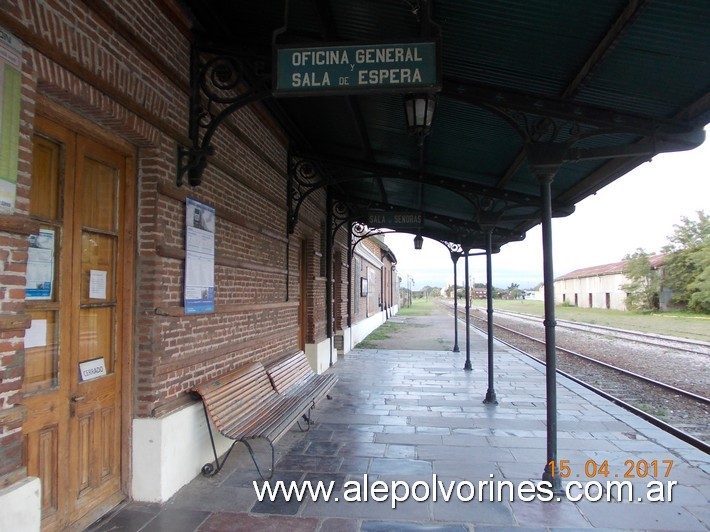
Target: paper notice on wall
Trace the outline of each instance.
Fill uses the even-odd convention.
[[[54,274],[55,234],[54,230],[46,229],[41,229],[37,235],[30,235],[28,238],[28,255],[25,292],[27,300],[52,300],[52,294]]]
[[[22,45],[20,40],[0,26],[0,212],[14,213],[15,204],[19,148],[20,124],[21,90]]]
[[[214,312],[214,295],[215,291],[214,272],[215,244],[215,208],[187,197],[186,204],[186,250],[185,271],[184,304],[186,314],[207,313]]]
[[[36,347],[45,347],[47,344],[47,320],[43,319],[38,320],[31,320],[31,324],[30,328],[26,330],[25,334],[24,345],[25,349],[28,349]]]
[[[90,270],[89,295],[89,299],[106,299],[107,285],[107,272],[99,270]]]

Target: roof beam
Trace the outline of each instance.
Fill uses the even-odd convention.
[[[572,98],[584,84],[587,79],[593,75],[596,70],[616,45],[621,37],[639,16],[643,10],[648,4],[648,0],[630,0],[625,8],[605,35],[600,41],[585,63],[562,95],[563,99]]]
[[[568,100],[552,98],[533,94],[500,89],[496,87],[457,80],[448,78],[443,81],[442,95],[454,99],[489,109],[523,112],[535,116],[561,120],[606,130],[610,133],[627,133],[640,135],[663,134],[671,135],[688,133],[694,129],[695,124],[654,118],[573,102]]]
[[[358,159],[321,153],[312,153],[298,152],[293,155],[298,158],[307,159],[330,165],[358,169],[374,175],[368,176],[376,178],[380,176],[419,182],[448,189],[470,198],[481,197],[488,197],[526,206],[540,206],[540,197],[512,191],[498,189],[455,178],[451,178],[418,170]],[[331,171],[330,174],[336,182],[352,181],[364,176],[356,176],[338,177],[336,173]]]
[[[366,201],[353,198],[344,198],[340,199],[354,211],[353,215],[357,220],[369,227],[380,228],[386,228],[368,224],[365,218],[372,208],[376,211],[387,211],[391,210],[404,211],[421,214],[424,219],[446,226],[452,229],[460,231],[460,237],[466,237],[471,238],[472,235],[480,233],[482,241],[484,241],[485,231],[478,222],[429,212],[386,203]],[[525,236],[524,232],[517,231],[498,226],[492,230],[498,241],[510,242],[522,240]],[[431,238],[440,239],[445,237],[444,231],[438,232],[436,228],[423,226],[419,228],[401,231],[414,233],[419,232],[423,235]],[[354,204],[357,208],[353,209]]]
[[[595,49],[562,94],[562,99],[569,99],[573,97],[586,81],[596,70],[607,55],[613,48],[620,37],[638,16],[648,0],[631,0],[599,43]],[[513,162],[498,183],[498,187],[504,187],[520,168],[525,159],[525,150],[523,149],[518,154]]]

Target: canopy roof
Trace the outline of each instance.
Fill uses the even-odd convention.
[[[198,39],[250,56],[253,74],[273,72],[273,45],[410,42],[422,38],[439,39],[441,82],[431,133],[420,142],[407,132],[402,94],[398,92],[270,98],[263,101],[291,137],[294,160],[312,160],[332,194],[353,220],[368,223],[368,214],[392,211],[422,214],[419,226],[406,231],[470,248],[485,248],[487,230],[492,229],[493,248],[524,237],[526,231],[541,222],[540,176],[555,174],[552,186],[553,216],[570,215],[575,204],[658,153],[693,148],[704,141],[703,128],[710,120],[710,8],[706,0],[594,0],[504,0],[304,0],[286,1],[184,0],[194,19]]]

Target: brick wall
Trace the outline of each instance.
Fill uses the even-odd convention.
[[[314,193],[302,207],[295,235],[286,238],[286,143],[283,135],[257,104],[241,110],[219,129],[214,141],[216,161],[208,166],[199,189],[175,187],[176,146],[187,138],[189,31],[176,6],[168,1],[125,0],[121,2],[66,0],[1,0],[0,24],[24,41],[23,91],[18,192],[16,215],[0,217],[0,470],[0,485],[10,472],[21,470],[22,407],[23,337],[29,321],[23,313],[27,236],[37,229],[26,219],[31,178],[31,137],[34,125],[35,101],[45,97],[132,143],[137,149],[137,196],[136,319],[134,353],[126,353],[135,362],[133,416],[155,416],[185,401],[189,387],[249,360],[270,358],[298,348],[298,304],[308,304],[307,342],[316,342],[326,338],[325,280],[321,275],[321,224],[325,214],[325,193]],[[182,304],[184,272],[185,199],[187,195],[216,207],[216,313],[186,316]],[[300,242],[306,246],[307,300],[300,302],[299,270]]]
[[[22,76],[23,84],[21,96],[19,153],[15,214],[0,214],[0,489],[12,483],[23,475],[21,451],[23,439],[21,427],[25,417],[25,411],[22,405],[22,378],[24,374],[24,332],[30,325],[30,318],[25,312],[25,276],[27,257],[27,236],[37,231],[38,226],[27,218],[29,202],[29,193],[31,170],[28,155],[31,150],[31,137],[35,103],[35,82],[31,75],[23,68]],[[31,60],[31,54],[25,50],[22,57],[25,63]]]

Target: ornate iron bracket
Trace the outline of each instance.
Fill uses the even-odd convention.
[[[370,237],[385,234],[395,233],[398,231],[375,228],[371,228],[364,224],[359,222],[352,223],[351,231],[352,237],[351,256],[354,256],[354,252],[357,245],[362,241]]]
[[[189,137],[192,145],[188,148],[180,146],[178,150],[178,158],[176,184],[181,187],[186,173],[188,182],[192,186],[198,186],[201,182],[203,172],[207,164],[207,158],[215,152],[211,142],[217,128],[238,109],[271,96],[270,83],[270,76],[263,73],[258,73],[259,68],[255,67],[254,57],[237,51],[226,51],[222,49],[211,49],[194,44],[191,51],[191,87],[189,117]],[[248,76],[252,78],[249,83],[244,79]]]
[[[317,190],[328,185],[330,182],[318,169],[315,162],[309,159],[295,157],[289,154],[288,161],[287,198],[287,234],[293,234],[297,223],[300,209],[307,197]]]

